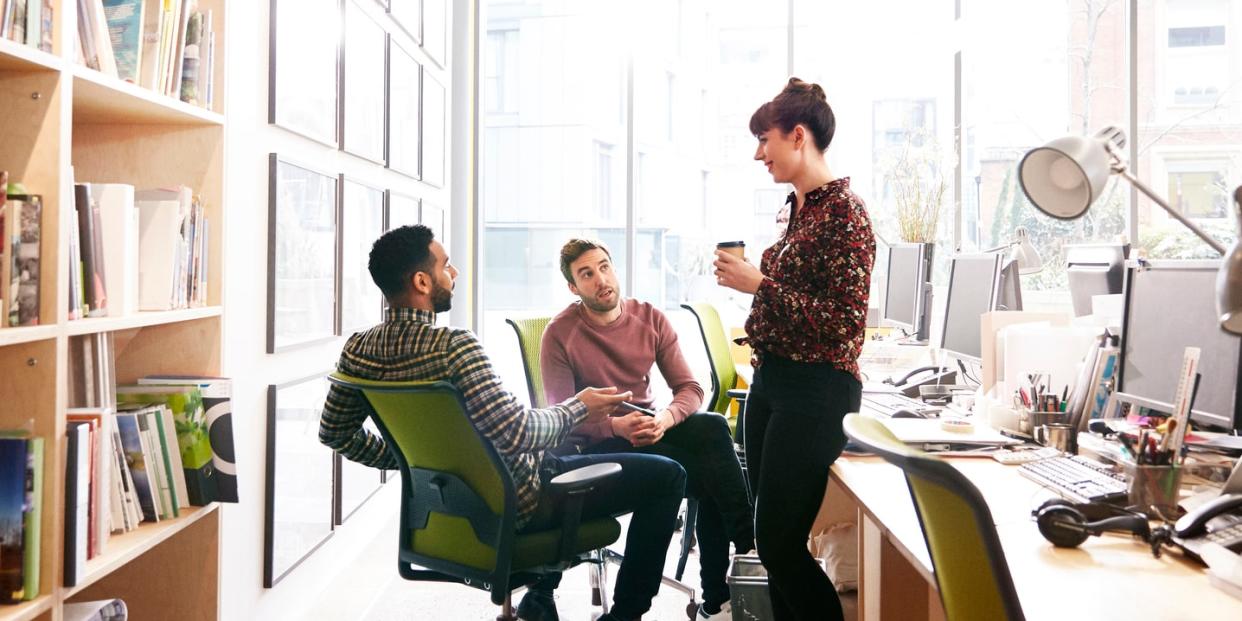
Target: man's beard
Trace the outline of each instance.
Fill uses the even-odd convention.
[[[599,313],[604,313],[612,311],[619,305],[620,296],[616,295],[614,288],[613,298],[611,303],[597,302],[595,298],[581,297],[582,301],[591,311]]]
[[[451,308],[452,298],[452,289],[439,286],[438,283],[433,283],[433,289],[431,293],[431,297],[434,313],[448,312]]]

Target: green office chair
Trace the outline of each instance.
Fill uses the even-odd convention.
[[[541,364],[541,347],[543,334],[551,320],[550,316],[524,319],[505,319],[516,332],[522,356],[523,367],[525,371],[530,399],[533,407],[547,407],[547,399],[544,391]],[[688,595],[691,601],[686,610],[693,616],[692,607],[697,611],[696,594],[694,589],[681,582],[689,552],[693,545],[693,535],[697,512],[698,500],[691,497],[687,499],[687,508],[683,528],[677,574],[672,578],[662,575],[662,583]],[[623,555],[606,548],[603,555],[605,560],[620,564]]]
[[[737,389],[738,375],[729,347],[729,341],[718,313],[712,304],[701,302],[681,304],[696,320],[710,364],[711,392],[705,403],[707,410],[725,415],[734,438],[736,454],[745,475],[746,461],[742,433],[747,390]],[[693,532],[697,516],[697,500],[691,499],[687,507],[687,531]],[[690,540],[683,540],[683,553],[679,559],[675,577],[679,580],[684,572],[688,550],[694,543]],[[738,401],[738,415],[730,416],[729,406],[732,400]],[[749,490],[749,479],[744,476],[746,482]]]
[[[525,319],[506,319],[507,323],[512,326],[516,333],[522,355],[523,366],[525,371],[531,407],[538,408],[549,407],[543,388],[542,370],[540,365],[542,336],[552,317],[537,317]]]
[[[899,440],[879,421],[850,413],[844,420],[844,430],[849,438],[903,470],[929,550],[940,596],[948,620],[957,621],[1006,619],[1016,621],[1024,618],[1009,569],[989,509],[977,488],[953,466],[939,459],[910,448]]]
[[[333,372],[328,380],[339,386],[361,391],[372,408],[371,416],[399,466],[402,489],[397,570],[405,580],[459,582],[491,592],[492,602],[503,607],[499,620],[515,620],[510,595],[514,589],[534,583],[545,572],[564,569],[585,561],[592,562],[592,581],[599,604],[607,611],[606,581],[600,550],[619,539],[620,525],[612,516],[581,522],[582,498],[601,482],[620,473],[619,464],[600,464],[567,472],[553,479],[549,484],[566,495],[563,524],[556,530],[518,533],[515,527],[517,498],[511,474],[492,445],[480,436],[468,419],[460,393],[449,382],[390,382],[365,380]]]
[[[740,430],[744,415],[745,399],[749,391],[742,389],[737,389],[738,375],[730,350],[729,341],[719,315],[714,307],[710,303],[698,302],[694,303],[684,303],[680,306],[688,311],[696,318],[710,364],[712,387],[711,395],[706,402],[707,409],[725,415],[729,420],[730,429],[734,434],[735,440],[740,446],[744,444]],[[739,406],[737,416],[729,416],[730,400],[738,400]],[[739,451],[739,459],[744,459],[744,453]]]

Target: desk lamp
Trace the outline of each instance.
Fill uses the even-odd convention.
[[[1017,263],[1019,274],[1024,275],[1039,273],[1043,268],[1042,258],[1030,240],[1027,230],[1020,226],[1015,229],[1013,238],[1005,244],[983,251],[989,253],[1010,249],[1009,261]]]
[[[1081,217],[1101,194],[1110,175],[1119,174],[1170,215],[1189,229],[1224,257],[1219,269],[1216,287],[1217,309],[1221,328],[1235,334],[1242,334],[1242,231],[1230,251],[1190,220],[1178,212],[1128,171],[1127,164],[1120,154],[1127,141],[1122,129],[1111,126],[1101,130],[1093,137],[1069,136],[1058,138],[1028,152],[1019,164],[1019,179],[1024,192],[1033,204],[1046,215],[1063,220],[1072,220]],[[1236,212],[1242,227],[1242,186],[1234,194]]]

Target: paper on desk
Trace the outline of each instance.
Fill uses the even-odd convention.
[[[970,432],[949,431],[942,428],[940,420],[934,419],[903,418],[899,419],[889,418],[880,420],[898,439],[907,444],[937,444],[941,443],[958,444],[1003,445],[1019,443],[1018,441],[1003,435],[985,426],[976,423]]]

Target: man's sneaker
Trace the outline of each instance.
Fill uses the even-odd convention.
[[[728,621],[732,619],[731,614],[731,603],[725,602],[717,613],[710,614],[705,610],[703,602],[699,604],[698,611],[695,617],[696,621]]]
[[[560,621],[552,593],[546,591],[528,590],[521,600],[517,608],[517,617],[523,621]]]

